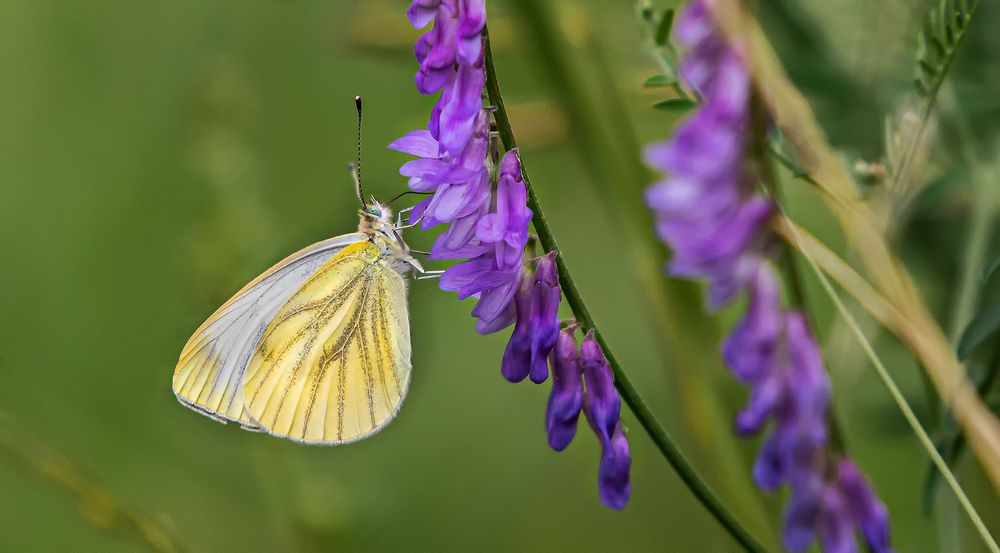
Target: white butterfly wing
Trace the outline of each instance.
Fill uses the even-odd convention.
[[[244,375],[244,399],[248,412],[262,430],[276,436],[308,444],[338,445],[363,439],[381,430],[393,419],[406,395],[411,373],[409,324],[406,297],[406,282],[376,245],[366,242],[355,244],[342,250],[309,278],[276,314],[258,343]]]
[[[259,340],[265,329],[278,311],[312,274],[346,246],[367,240],[363,233],[351,233],[319,242],[289,256],[245,286],[203,323],[189,340],[183,349],[173,377],[173,390],[180,403],[221,422],[234,421],[249,429],[257,429],[258,425],[248,414],[244,406],[243,375]]]

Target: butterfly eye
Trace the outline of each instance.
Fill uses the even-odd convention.
[[[373,207],[367,209],[367,213],[374,216],[378,217],[381,216],[381,211],[377,208]]]

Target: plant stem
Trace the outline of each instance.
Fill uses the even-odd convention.
[[[767,131],[766,110],[759,98],[755,96],[752,105],[753,144],[751,153],[757,161],[759,175],[763,185],[775,205],[782,210],[788,209],[779,178],[774,166],[774,161],[767,140]],[[814,312],[809,309],[803,276],[796,259],[794,249],[786,242],[782,242],[780,260],[784,275],[783,280],[789,291],[791,304],[805,316],[814,334],[819,332]],[[833,452],[842,455],[847,452],[839,421],[831,403],[827,410],[827,425],[830,431],[830,446]]]
[[[644,429],[687,487],[730,535],[748,551],[763,553],[764,549],[733,516],[719,500],[690,464],[682,452],[655,418],[626,375],[596,325],[560,253],[556,258],[559,277],[563,293],[574,314],[585,330],[592,329],[612,369],[616,387],[622,397]],[[490,100],[496,108],[495,117],[501,141],[507,151],[514,149],[517,145],[500,90],[489,37],[488,29],[484,29],[485,62],[487,77],[487,88]],[[528,192],[528,205],[534,213],[532,221],[543,249],[547,252],[558,251],[556,240],[546,220],[522,162],[522,175]]]
[[[952,490],[955,496],[991,553],[1000,553],[1000,548],[962,488],[957,479],[923,427],[902,393],[857,322],[850,313],[824,272],[802,245],[803,238],[791,225],[793,239],[800,245],[799,249],[820,282],[824,290],[833,302],[838,312],[855,336],[879,377],[883,382],[905,419]]]

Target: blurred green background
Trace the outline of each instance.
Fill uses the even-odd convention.
[[[368,0],[112,1],[0,0],[0,536],[0,552],[199,551],[735,551],[735,546],[679,482],[627,411],[633,454],[633,500],[623,513],[601,507],[596,492],[598,445],[587,429],[563,454],[547,449],[543,423],[548,386],[507,384],[498,374],[506,334],[479,338],[465,304],[426,281],[411,286],[414,368],[412,390],[398,419],[380,435],[349,447],[310,448],[217,424],[178,405],[169,389],[174,363],[190,333],[239,287],[292,250],[356,227],[356,209],[345,164],[354,157],[354,94],[365,96],[365,179],[369,192],[387,198],[406,188],[396,169],[405,159],[383,145],[426,122],[433,100],[414,92],[411,44],[420,34],[405,21],[406,1]],[[613,349],[651,406],[720,495],[770,549],[775,547],[782,498],[757,493],[749,483],[749,467],[758,443],[733,439],[728,424],[746,396],[717,360],[716,344],[738,310],[710,319],[699,314],[699,289],[649,276],[667,255],[649,240],[648,220],[637,193],[652,178],[638,164],[638,145],[665,137],[677,117],[649,108],[666,93],[640,86],[657,70],[642,41],[643,30],[632,2],[490,0],[490,23],[501,78],[528,169],[575,277]],[[882,118],[907,89],[923,2],[783,1],[756,6],[794,79],[810,95],[834,142],[850,155],[874,161],[882,152]],[[851,450],[890,507],[898,551],[938,551],[939,524],[921,512],[926,456],[816,286],[809,288],[834,381],[837,412]],[[956,248],[969,202],[960,185],[911,210],[898,244],[943,320],[956,279]],[[1000,10],[984,5],[956,66],[953,89],[986,156],[996,136],[999,36],[990,29]],[[884,359],[929,423],[918,368],[899,344],[868,326]],[[789,178],[786,184],[797,217],[843,252],[835,224],[808,189]],[[967,490],[995,534],[1000,532],[1000,504],[974,461],[958,465]],[[957,165],[946,144],[934,152],[924,179],[950,174]],[[981,550],[963,517],[953,514],[963,552]],[[410,232],[411,246],[427,247],[434,236]]]

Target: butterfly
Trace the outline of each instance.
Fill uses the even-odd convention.
[[[180,403],[221,422],[235,422],[244,428],[308,444],[339,445],[374,435],[393,419],[407,393],[411,372],[411,349],[407,302],[407,274],[430,275],[413,256],[401,233],[405,226],[401,215],[393,222],[391,209],[373,199],[365,203],[358,172],[352,170],[361,206],[358,231],[318,242],[285,258],[241,289],[202,324],[184,346],[173,376],[173,390]],[[361,105],[358,97],[359,141]]]

